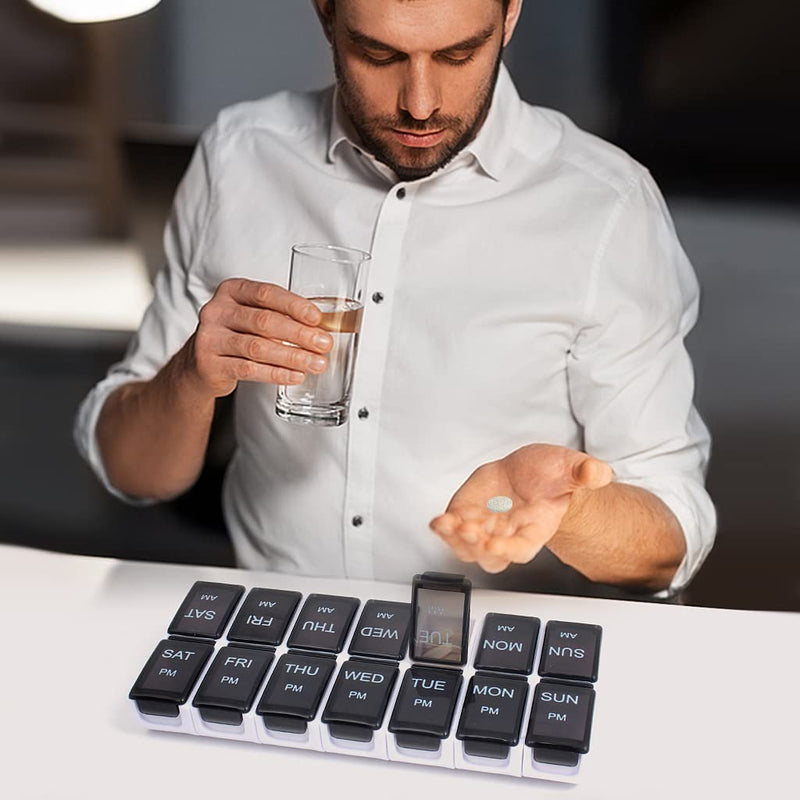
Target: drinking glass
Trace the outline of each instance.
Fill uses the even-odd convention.
[[[362,317],[367,268],[371,256],[364,251],[326,244],[299,244],[292,247],[289,283],[289,290],[312,301],[322,311],[322,320],[318,326],[329,333],[333,340],[333,348],[327,353],[328,367],[322,374],[307,374],[301,385],[277,386],[276,415],[289,422],[322,426],[339,426],[347,420]]]

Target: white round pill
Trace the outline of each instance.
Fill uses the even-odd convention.
[[[503,496],[496,496],[489,499],[487,506],[490,511],[500,513],[509,511],[513,506],[513,502],[509,497]]]

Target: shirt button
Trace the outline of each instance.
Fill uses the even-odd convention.
[[[356,527],[362,526],[363,522],[363,518],[360,516],[354,516],[352,519],[352,525]]]
[[[404,187],[400,187],[397,191],[396,193],[396,197],[401,200],[405,198],[406,194],[406,190]]]
[[[368,409],[366,407],[362,408],[358,411],[358,417],[361,419],[366,419],[369,417],[369,413]]]
[[[384,299],[384,295],[383,294],[379,292],[375,292],[372,296],[372,300],[377,304],[381,303]]]

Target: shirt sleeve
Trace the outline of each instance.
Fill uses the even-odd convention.
[[[164,236],[166,263],[154,280],[154,295],[137,332],[133,337],[122,360],[111,367],[105,378],[96,385],[82,402],[76,416],[73,433],[78,450],[108,491],[119,498],[134,505],[149,505],[156,501],[129,497],[114,487],[109,480],[96,442],[96,426],[102,407],[111,393],[125,383],[150,380],[183,345],[196,327],[199,311],[189,289],[190,276],[202,247],[202,242],[212,209],[211,165],[217,129],[211,127],[202,137],[194,153],[189,167],[178,188]]]
[[[647,171],[616,204],[596,256],[587,299],[585,320],[568,358],[570,397],[575,417],[583,427],[586,452],[611,464],[617,481],[646,489],[661,499],[672,511],[681,525],[686,541],[686,554],[668,590],[656,596],[668,597],[688,584],[712,548],[716,530],[716,512],[704,486],[710,451],[710,435],[693,405],[694,373],[683,341],[697,320],[700,291],[691,264],[681,247],[664,200]]]

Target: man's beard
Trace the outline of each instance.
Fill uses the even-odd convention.
[[[408,111],[400,110],[397,116],[383,115],[368,117],[362,100],[354,86],[350,84],[342,68],[335,43],[333,49],[333,58],[340,99],[344,110],[366,149],[379,161],[391,168],[401,181],[412,181],[425,177],[442,168],[468,144],[473,140],[486,118],[492,101],[502,59],[502,47],[499,51],[490,81],[484,90],[474,116],[468,120],[460,117],[435,113],[425,120],[416,119]],[[379,132],[395,129],[416,133],[432,132],[445,129],[456,134],[442,150],[440,155],[433,164],[399,163],[386,143],[380,138]],[[430,154],[428,148],[409,148],[409,161],[421,161]]]

